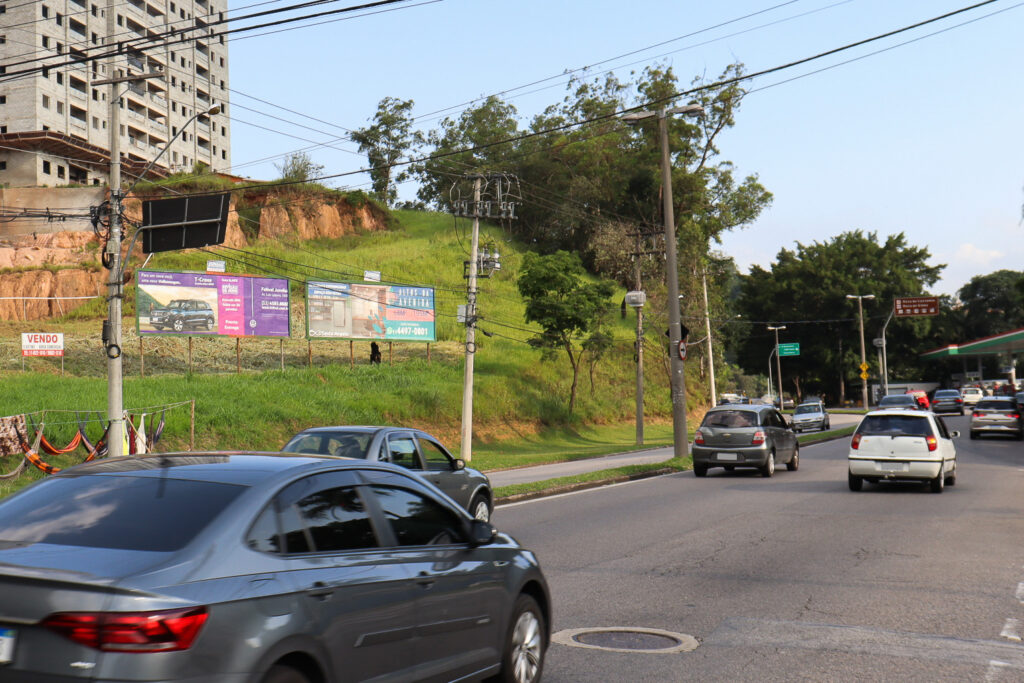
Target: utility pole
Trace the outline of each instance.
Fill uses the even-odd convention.
[[[784,407],[783,391],[780,359],[778,351],[779,346],[778,331],[786,329],[785,325],[780,326],[767,326],[768,331],[774,331],[775,335],[775,349],[778,390],[779,410],[781,411]]]
[[[102,337],[107,357],[108,375],[108,412],[109,430],[107,434],[108,457],[118,457],[124,454],[125,435],[123,397],[122,326],[123,272],[121,260],[122,235],[121,218],[123,207],[123,194],[121,188],[121,174],[119,118],[120,102],[119,86],[124,83],[152,78],[163,78],[163,74],[147,74],[125,75],[119,73],[108,79],[92,81],[92,85],[110,84],[109,143],[110,156],[109,175],[110,204],[109,217],[109,233],[103,256],[103,264],[108,270],[108,319],[104,323]],[[112,4],[108,11],[113,13]]]
[[[644,249],[643,240],[660,233],[638,231],[630,234],[635,240],[635,251],[631,253],[634,263],[634,276],[636,289],[626,294],[626,304],[636,309],[637,314],[636,337],[636,352],[635,356],[636,368],[636,445],[644,445],[644,392],[643,343],[644,339],[643,328],[643,306],[646,300],[642,287],[642,271],[640,258],[644,255],[661,254],[661,250],[654,250]]]
[[[479,212],[482,176],[476,175],[474,179],[474,199],[473,224],[468,279],[468,293],[466,311],[465,369],[462,414],[461,443],[460,457],[467,462],[471,462],[472,458],[473,385],[475,342],[478,251],[479,245]]]
[[[717,399],[713,355],[713,349],[708,295],[707,290],[706,267],[705,267],[702,274],[703,295],[705,308],[705,316],[708,351],[707,355],[710,384],[710,388],[711,406],[717,405]]]
[[[868,407],[868,393],[866,353],[863,318],[863,310],[862,303],[864,299],[875,299],[874,295],[846,295],[846,299],[857,299],[858,303],[859,324],[861,355],[861,367],[860,365],[862,384],[862,406],[866,411]]]

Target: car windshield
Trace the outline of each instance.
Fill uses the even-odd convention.
[[[816,404],[812,404],[810,405],[801,405],[796,408],[794,414],[798,415],[803,414],[810,414],[822,412],[820,406]]]
[[[40,483],[0,504],[0,541],[22,544],[44,543],[61,545],[160,552],[175,551],[185,546],[248,487],[239,485],[179,479],[166,476],[157,477],[103,476],[58,476]]]
[[[932,431],[928,419],[923,416],[919,417],[911,415],[868,415],[863,420],[857,430],[857,434],[866,435],[901,436],[932,436]]]
[[[338,430],[334,431],[321,431],[300,433],[291,439],[281,451],[287,452],[326,455],[355,458],[365,458],[371,437],[370,433],[347,430]]]
[[[757,426],[757,418],[755,413],[750,411],[727,410],[710,412],[705,416],[702,426],[727,428],[748,427],[753,427]]]

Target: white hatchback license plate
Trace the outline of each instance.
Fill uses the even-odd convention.
[[[6,664],[12,662],[13,658],[16,630],[7,628],[0,628],[0,664]]]
[[[720,452],[716,454],[717,460],[727,460],[734,461],[738,460],[737,454],[731,453],[726,453]]]
[[[908,471],[909,467],[908,463],[879,462],[877,464],[880,470],[891,472],[901,472]]]

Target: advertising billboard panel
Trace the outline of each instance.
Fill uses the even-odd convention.
[[[428,287],[332,282],[308,282],[307,287],[307,338],[376,339],[391,341],[435,341],[434,289]]]
[[[289,291],[287,279],[250,276],[148,271],[140,271],[138,275],[138,284],[136,302],[138,333],[143,334],[164,334],[286,337],[290,336]]]
[[[64,356],[64,337],[63,333],[22,333],[22,356]]]

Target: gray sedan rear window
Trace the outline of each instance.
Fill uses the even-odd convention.
[[[857,430],[859,435],[905,436],[932,436],[932,430],[927,418],[923,416],[903,415],[869,415],[864,418]]]
[[[743,427],[752,427],[757,426],[757,414],[751,411],[727,410],[708,412],[701,426],[714,427],[732,428]]]
[[[0,504],[0,540],[28,544],[40,543],[101,548],[167,552],[182,548],[197,535],[247,487],[238,485],[187,480],[164,477],[92,476],[58,477],[43,481]]]
[[[975,410],[1010,410],[1018,408],[1015,401],[986,399],[982,399],[976,405]]]

